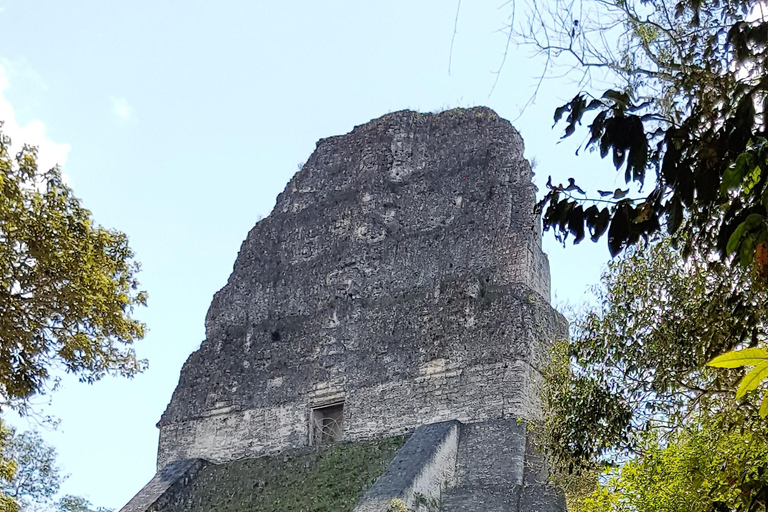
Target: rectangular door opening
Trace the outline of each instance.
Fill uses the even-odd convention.
[[[340,441],[342,437],[343,429],[343,409],[344,403],[342,402],[326,406],[313,408],[310,414],[310,444],[315,445],[328,444]]]

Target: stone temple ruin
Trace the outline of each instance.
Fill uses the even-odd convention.
[[[206,319],[206,339],[185,364],[172,398],[159,423],[158,474],[122,511],[182,511],[184,489],[202,466],[254,458],[318,444],[362,441],[404,434],[410,437],[372,487],[361,498],[355,510],[384,512],[397,497],[412,510],[563,511],[561,500],[546,484],[545,471],[519,420],[535,420],[541,415],[537,392],[544,342],[566,334],[567,324],[549,305],[550,272],[533,208],[535,192],[521,137],[510,124],[485,107],[428,114],[405,111],[392,113],[355,128],[350,134],[319,140],[315,152],[278,197],[273,213],[255,225],[242,245],[227,285],[215,295]]]

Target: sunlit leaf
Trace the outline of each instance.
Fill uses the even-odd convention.
[[[768,359],[768,352],[764,349],[758,347],[731,351],[716,357],[707,363],[707,366],[723,368],[737,368],[745,366],[754,366],[760,364]]]
[[[768,417],[768,392],[767,390],[763,397],[760,409],[759,410],[759,414],[761,418],[766,418],[767,415]]]
[[[749,372],[744,377],[740,382],[739,386],[736,393],[736,399],[743,397],[746,393],[755,389],[768,377],[768,361],[764,361],[756,366]]]
[[[721,193],[725,194],[728,191],[737,188],[741,185],[742,181],[748,170],[748,153],[742,153],[737,157],[736,162],[730,165],[726,170],[721,182]]]

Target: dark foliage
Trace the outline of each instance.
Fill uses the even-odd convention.
[[[544,230],[553,229],[558,239],[564,242],[572,234],[574,243],[579,243],[588,231],[593,242],[606,235],[611,256],[617,256],[624,248],[658,236],[662,230],[674,235],[681,227],[694,236],[684,251],[690,251],[691,244],[706,245],[725,259],[738,252],[737,261],[752,265],[757,248],[768,241],[765,210],[768,203],[766,135],[763,118],[768,105],[766,63],[768,40],[768,23],[753,11],[760,6],[754,1],[717,1],[713,2],[652,0],[645,2],[600,3],[624,30],[617,43],[619,54],[598,55],[583,22],[570,27],[568,21],[576,15],[572,12],[559,13],[555,30],[560,36],[560,43],[541,44],[531,35],[543,51],[554,57],[575,56],[582,68],[599,67],[608,70],[623,88],[610,89],[597,96],[583,91],[555,111],[555,124],[565,121],[564,139],[577,133],[582,123],[587,122],[585,149],[597,151],[604,159],[610,156],[614,169],[622,173],[628,188],[598,192],[600,197],[588,197],[571,177],[567,186],[547,183],[548,191],[536,208],[543,213]],[[648,194],[639,196],[648,175],[654,178],[654,186]],[[768,271],[758,260],[758,271]],[[575,10],[573,3],[560,8]]]

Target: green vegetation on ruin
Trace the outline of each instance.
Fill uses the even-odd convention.
[[[404,442],[403,436],[386,439],[355,443],[339,443],[316,448],[289,451],[273,456],[235,461],[204,468],[182,493],[179,500],[170,507],[162,510],[184,510],[190,512],[241,512],[257,510],[263,512],[336,512],[351,511],[365,492],[381,474]]]

